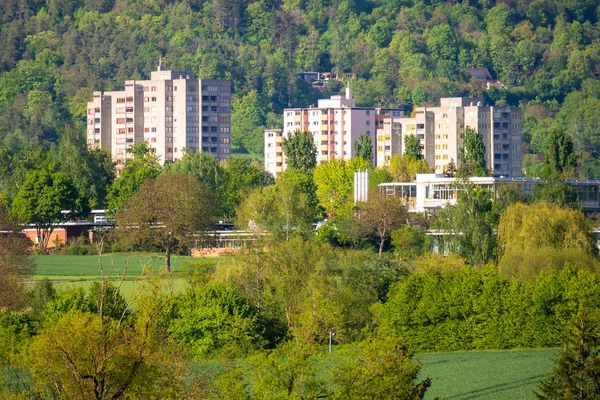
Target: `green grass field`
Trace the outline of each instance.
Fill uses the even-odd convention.
[[[433,383],[427,393],[426,399],[431,399],[437,396],[443,397],[447,400],[487,399],[534,399],[533,390],[537,389],[538,381],[549,375],[552,369],[552,360],[556,353],[554,349],[534,350],[486,351],[435,353],[420,354],[416,356],[423,361],[421,377],[431,377]]]
[[[86,288],[93,283],[100,280],[101,274],[98,257],[93,255],[77,256],[55,255],[35,255],[36,269],[35,275],[31,278],[30,283],[46,278],[50,279],[58,289],[74,286],[80,286]],[[111,281],[116,282],[126,269],[126,275],[121,288],[122,293],[126,296],[136,292],[140,284],[139,278],[143,271],[144,266],[151,266],[153,272],[157,273],[162,270],[164,263],[163,254],[134,253],[128,254],[119,253],[119,254],[106,254],[101,257],[105,276],[110,276]],[[165,280],[165,285],[170,286],[173,290],[178,291],[185,287],[185,282],[181,273],[186,263],[201,261],[197,258],[178,256],[171,256],[171,262],[172,274],[169,275],[169,280]]]

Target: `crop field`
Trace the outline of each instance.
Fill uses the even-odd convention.
[[[426,399],[433,399],[436,395],[448,400],[487,399],[534,399],[533,390],[537,390],[538,381],[549,375],[552,369],[552,360],[556,353],[554,349],[537,350],[480,351],[460,352],[434,353],[419,354],[417,357],[424,363],[421,372],[423,377],[431,376],[432,384],[426,394]]]
[[[98,256],[92,255],[75,256],[67,255],[42,255],[35,256],[36,268],[35,274],[29,282],[34,283],[44,278],[50,279],[58,289],[73,286],[81,286],[86,288],[94,282],[100,281],[101,275]],[[164,259],[162,254],[150,253],[134,253],[126,254],[121,253],[113,255],[109,254],[103,255],[100,260],[103,266],[105,276],[110,275],[110,280],[116,282],[126,270],[125,278],[121,287],[122,293],[126,296],[136,291],[140,284],[139,278],[145,268],[151,268],[153,273],[157,273],[163,269]],[[168,276],[173,279],[165,280],[165,285],[169,285],[174,290],[181,290],[185,285],[182,273],[187,263],[194,263],[202,259],[179,256],[171,256],[171,263],[172,274]]]

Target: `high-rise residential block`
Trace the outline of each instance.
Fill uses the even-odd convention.
[[[131,157],[126,148],[143,141],[147,142],[151,150],[157,154],[161,162],[173,162],[182,157],[185,149],[194,153],[201,151],[211,153],[219,159],[226,159],[230,157],[230,108],[231,86],[229,81],[206,79],[196,79],[190,71],[166,71],[160,69],[153,71],[149,80],[126,80],[123,91],[106,92],[98,91],[93,93],[93,100],[87,104],[87,131],[88,145],[92,147],[101,147],[109,149],[116,163],[121,164]]]
[[[283,122],[283,130],[265,130],[265,169],[277,177],[286,167],[282,144],[284,138],[297,131],[307,131],[312,133],[318,154],[317,159],[318,164],[336,159],[349,159],[355,155],[354,143],[363,133],[372,138],[374,149],[376,145],[376,130],[385,118],[398,118],[404,115],[401,109],[384,109],[369,107],[357,107],[350,88],[347,87],[345,95],[333,96],[329,99],[322,99],[318,101],[317,107],[284,109]]]
[[[462,135],[466,128],[472,128],[482,136],[487,166],[494,176],[517,177],[522,176],[521,123],[521,111],[519,107],[501,107],[484,105],[483,99],[473,98],[442,98],[439,107],[417,107],[413,118],[385,119],[378,130],[377,166],[389,165],[389,160],[392,154],[404,154],[404,136],[414,134],[421,140],[423,157],[436,173],[443,173],[451,162],[460,166],[459,153],[463,145]]]

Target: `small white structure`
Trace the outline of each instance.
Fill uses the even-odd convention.
[[[354,203],[360,202],[364,202],[368,200],[369,182],[369,177],[368,168],[364,171],[358,171],[354,172]]]

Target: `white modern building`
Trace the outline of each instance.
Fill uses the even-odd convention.
[[[388,196],[400,197],[411,212],[424,212],[442,208],[448,205],[456,204],[459,191],[468,190],[471,185],[486,188],[492,193],[496,193],[499,187],[509,185],[518,189],[521,194],[528,195],[533,194],[537,186],[546,184],[548,181],[538,178],[526,178],[472,177],[467,180],[451,177],[440,174],[416,174],[416,182],[399,182],[383,183],[379,185],[380,190]],[[589,211],[600,211],[600,180],[565,180],[579,200],[584,210]]]

